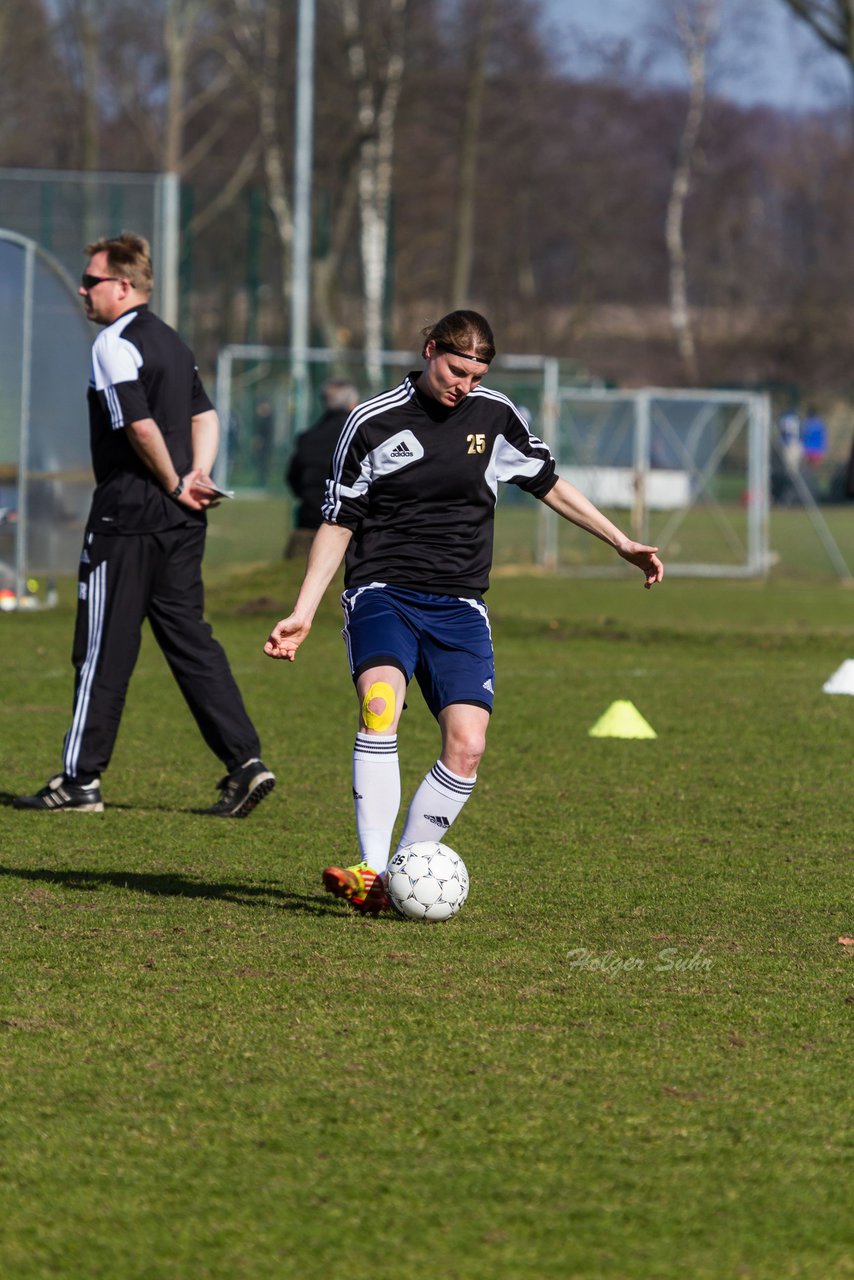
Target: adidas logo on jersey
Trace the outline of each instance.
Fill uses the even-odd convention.
[[[425,819],[437,826],[446,829],[448,829],[451,825],[448,819],[442,815],[436,815],[424,814]]]
[[[398,473],[403,469],[420,461],[424,456],[424,448],[412,431],[397,429],[364,459],[366,465],[370,459],[371,474],[376,478]]]

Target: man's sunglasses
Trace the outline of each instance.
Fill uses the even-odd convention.
[[[102,282],[111,281],[119,281],[124,278],[112,276],[103,277],[92,275],[84,272],[81,277],[81,283],[83,288],[88,291],[93,289]]]

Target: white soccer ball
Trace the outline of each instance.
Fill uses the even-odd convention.
[[[434,922],[447,920],[459,912],[467,899],[469,888],[469,876],[462,858],[448,846],[435,841],[422,841],[403,847],[391,859],[388,870],[387,895],[395,910],[406,918]]]

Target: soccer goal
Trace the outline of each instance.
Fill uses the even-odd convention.
[[[560,474],[581,490],[637,540],[658,546],[670,574],[689,576],[759,577],[766,573],[771,563],[769,548],[770,403],[766,395],[734,391],[642,389],[633,391],[582,390],[574,387],[558,387],[555,435],[547,439],[556,457]],[[539,564],[554,571],[593,575],[622,572],[624,567],[607,547],[545,510],[539,542]]]

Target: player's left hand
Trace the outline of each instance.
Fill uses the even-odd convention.
[[[656,553],[658,548],[634,542],[629,542],[623,547],[617,549],[620,556],[640,569],[645,575],[644,587],[648,589],[662,580],[664,572],[662,563]]]

